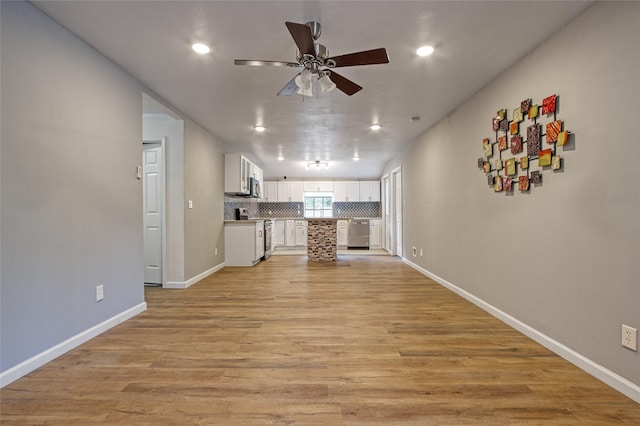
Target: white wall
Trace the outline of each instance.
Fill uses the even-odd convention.
[[[26,2],[1,2],[1,170],[1,251],[0,368],[3,372],[130,309],[144,306],[143,281],[142,204],[141,181],[136,178],[136,168],[141,158],[141,87],[137,81]],[[104,284],[104,301],[95,302],[95,287]]]
[[[387,172],[401,161],[405,193],[404,252],[409,261],[468,292],[630,382],[640,386],[640,354],[620,347],[621,323],[640,329],[640,185],[634,161],[640,157],[640,86],[637,79],[640,66],[640,2],[604,2],[595,5],[420,137],[408,152],[386,167]],[[555,92],[559,95],[558,117],[576,137],[569,149],[557,149],[564,160],[563,172],[543,171],[543,184],[524,195],[516,188],[511,196],[491,191],[475,161],[483,155],[481,139],[493,136],[489,121],[500,107],[511,112],[526,97],[538,102]],[[412,246],[424,249],[423,258],[411,256]]]

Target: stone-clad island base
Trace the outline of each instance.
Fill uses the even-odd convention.
[[[309,261],[337,261],[337,219],[323,218],[309,218],[307,221],[307,256]]]

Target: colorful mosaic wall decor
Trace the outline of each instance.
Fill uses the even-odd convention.
[[[550,170],[555,173],[565,165],[558,152],[561,146],[564,151],[570,140],[570,131],[563,129],[565,123],[556,117],[559,97],[556,93],[544,98],[540,105],[533,103],[532,99],[524,99],[517,108],[511,109],[513,117],[509,120],[507,107],[499,109],[491,120],[491,128],[495,134],[491,137],[482,139],[484,156],[477,159],[477,167],[485,173],[487,184],[496,192],[512,193],[516,183],[520,192],[529,192],[532,186],[542,185],[543,171]],[[530,162],[537,159],[537,162]]]

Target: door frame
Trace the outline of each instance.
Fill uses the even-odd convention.
[[[160,168],[161,170],[161,177],[160,181],[161,185],[161,207],[161,257],[162,265],[161,272],[162,276],[161,283],[162,287],[166,288],[167,281],[166,264],[166,233],[167,229],[166,206],[166,200],[167,196],[166,191],[166,151],[166,144],[167,138],[163,137],[161,140],[148,139],[142,139],[142,145],[149,144],[159,144],[162,152]],[[143,184],[143,192],[144,190],[144,182]],[[143,195],[143,201],[144,199],[144,193]]]
[[[391,185],[390,191],[391,195],[390,197],[392,201],[391,206],[390,217],[393,219],[390,221],[391,229],[391,254],[403,258],[403,226],[403,212],[404,214],[403,197],[402,166],[400,166],[391,171],[391,177],[390,181]],[[396,189],[398,179],[398,175],[400,178],[400,195],[399,198]],[[400,209],[400,213],[399,218],[396,212],[399,205]],[[398,228],[397,224],[399,220],[400,224],[400,231],[398,234]],[[398,250],[398,240],[400,243],[400,250]]]
[[[392,254],[391,245],[391,238],[389,233],[391,228],[390,225],[390,207],[389,186],[390,180],[388,172],[387,174],[383,175],[381,179],[382,207],[382,229],[383,239],[382,243],[383,249]]]

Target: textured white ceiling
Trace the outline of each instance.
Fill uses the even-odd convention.
[[[133,75],[153,91],[225,142],[227,151],[248,153],[265,171],[265,178],[379,178],[385,163],[402,151],[421,134],[581,12],[592,2],[573,1],[198,1],[35,1],[36,6]],[[390,64],[340,68],[340,74],[363,86],[363,90],[350,97],[337,90],[311,98],[275,96],[278,91],[299,71],[291,68],[234,66],[233,59],[295,61],[296,47],[284,23],[288,21],[303,23],[314,20],[320,22],[323,30],[319,42],[328,47],[331,56],[382,47],[387,48]],[[205,56],[196,55],[189,47],[196,41],[211,45],[212,52]],[[314,160],[330,161],[329,170],[307,171],[303,165]],[[431,57],[417,58],[415,51],[421,44],[431,44],[437,49]],[[255,124],[264,124],[268,130],[259,134],[252,129]],[[384,126],[376,133],[368,128],[375,121]],[[361,160],[355,164],[351,158],[357,153]],[[276,161],[280,152],[287,160]],[[421,117],[419,122],[411,122],[413,116]]]

